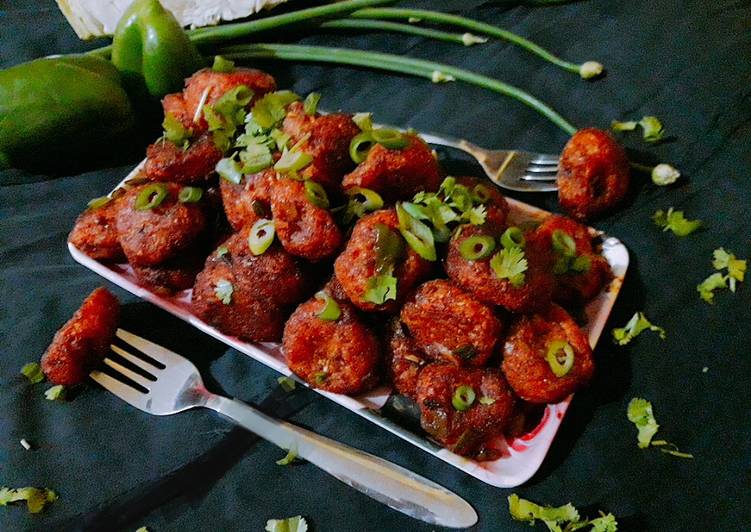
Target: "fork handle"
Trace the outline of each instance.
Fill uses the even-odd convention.
[[[433,482],[402,467],[370,454],[335,441],[289,423],[275,419],[240,401],[212,395],[205,405],[239,425],[284,449],[295,451],[298,456],[312,463],[351,487],[397,510],[413,517],[433,524],[457,528],[470,527],[477,522],[477,514],[470,504],[452,492]]]

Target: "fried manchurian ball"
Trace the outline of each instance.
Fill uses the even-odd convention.
[[[271,207],[277,236],[285,249],[292,254],[314,262],[330,257],[338,251],[342,243],[343,236],[331,213],[325,208],[314,205],[307,196],[306,183],[288,178],[283,178],[276,181],[273,188],[271,199]]]
[[[553,268],[556,282],[553,297],[556,301],[566,304],[581,304],[587,302],[597,295],[612,276],[610,265],[604,257],[594,251],[592,244],[592,237],[586,227],[568,218],[556,215],[552,215],[543,221],[536,231],[537,237],[541,239],[544,244],[549,246],[553,255]],[[568,235],[575,245],[575,249],[565,252],[560,251],[562,246],[561,235]],[[556,234],[556,243],[552,240]]]
[[[288,365],[293,372],[314,387],[336,393],[353,394],[363,392],[373,387],[378,382],[378,369],[381,358],[380,346],[375,335],[358,316],[354,307],[346,302],[337,302],[341,314],[336,320],[324,319],[319,316],[326,304],[323,298],[314,297],[300,305],[291,315],[284,328],[283,347]]]
[[[432,359],[418,345],[414,338],[410,337],[400,319],[396,316],[388,323],[387,343],[385,354],[387,372],[393,385],[397,392],[410,398],[416,399],[417,380],[420,372]]]
[[[224,179],[220,179],[220,186],[222,201],[227,219],[234,230],[238,231],[247,225],[251,225],[260,219],[271,219],[271,210],[270,206],[273,186],[276,181],[276,172],[270,168],[261,172],[244,176],[242,181],[238,184],[232,183]]]
[[[407,134],[408,145],[401,149],[389,149],[380,144],[375,144],[370,150],[365,160],[353,171],[345,176],[342,183],[345,190],[355,187],[367,188],[377,192],[388,202],[404,199],[411,199],[418,191],[437,191],[442,179],[440,168],[429,147],[419,136]]]
[[[308,135],[308,139],[299,147],[301,151],[312,156],[313,160],[302,172],[302,176],[307,179],[312,179],[321,184],[330,195],[339,192],[343,176],[354,168],[354,164],[349,154],[349,146],[351,141],[360,131],[359,127],[354,123],[350,115],[342,113],[334,113],[326,115],[306,115],[302,102],[294,102],[288,106],[287,115],[283,123],[283,129],[291,138],[291,145],[295,144]]]
[[[235,68],[230,72],[218,72],[211,69],[204,69],[200,70],[187,79],[185,88],[183,92],[184,112],[192,121],[197,116],[195,123],[186,125],[198,132],[206,131],[208,125],[202,113],[197,113],[198,108],[204,105],[213,105],[226,93],[238,86],[243,85],[252,91],[254,95],[247,108],[251,107],[255,101],[267,93],[276,90],[276,82],[271,75],[259,70],[247,68]]]
[[[536,239],[530,238],[530,233],[527,234],[527,241],[524,253],[527,264],[524,283],[516,288],[507,278],[499,278],[490,265],[493,254],[482,259],[474,260],[464,259],[459,248],[465,240],[474,236],[497,236],[497,231],[490,228],[467,225],[460,227],[451,239],[445,263],[445,269],[450,279],[485,303],[499,305],[513,312],[530,312],[547,306],[550,302],[554,283],[550,269],[550,254]]]
[[[586,128],[576,132],[565,146],[561,157],[557,180],[559,192],[559,201],[562,207],[568,211],[571,216],[578,220],[587,220],[600,215],[613,208],[624,199],[627,193],[630,180],[628,159],[624,149],[607,132],[594,128]]]
[[[478,455],[484,442],[493,436],[500,435],[511,418],[514,408],[514,396],[500,371],[487,368],[464,368],[451,364],[433,363],[424,368],[419,375],[417,383],[417,402],[421,412],[421,426],[429,434],[453,452],[463,455]]]
[[[554,304],[545,313],[518,317],[511,326],[504,348],[502,368],[507,380],[517,395],[527,401],[534,403],[553,403],[558,402],[589,382],[594,372],[594,362],[587,336],[565,310]]]
[[[277,341],[281,339],[285,319],[291,307],[306,297],[308,293],[308,280],[299,261],[290,255],[276,243],[259,256],[253,255],[249,248],[248,241],[250,227],[246,227],[241,231],[234,234],[206,259],[205,267],[197,276],[193,290],[192,303],[193,312],[204,321],[228,335],[251,341]]]
[[[207,220],[204,206],[200,201],[196,203],[186,203],[178,201],[178,196],[182,187],[175,183],[155,183],[135,187],[124,195],[116,217],[116,224],[119,241],[128,260],[133,266],[155,266],[187,251],[194,246],[206,230]],[[149,197],[157,198],[163,192],[164,196],[160,203],[152,208],[138,209],[137,199],[143,200],[147,192],[152,192]]]
[[[395,209],[378,210],[362,218],[355,225],[349,240],[343,252],[337,257],[334,267],[335,275],[349,299],[354,305],[365,311],[380,311],[393,312],[411,289],[432,272],[432,264],[421,257],[403,241],[398,229],[399,223]],[[367,297],[370,279],[377,277],[380,266],[380,257],[391,252],[382,244],[382,234],[386,231],[390,231],[393,237],[403,244],[398,256],[392,258],[395,262],[392,275],[398,280],[396,294],[382,303],[377,303]]]
[[[181,255],[154,266],[132,266],[133,270],[141,284],[156,292],[168,295],[192,287],[197,275],[201,271],[205,256],[192,250],[189,255]]]
[[[106,355],[118,326],[120,309],[118,299],[105,288],[101,287],[93,291],[86,299],[70,320],[57,332],[41,361],[41,367],[45,375],[52,383],[67,386],[75,385],[84,381],[89,373]]]
[[[498,342],[503,326],[491,309],[448,280],[438,279],[421,284],[405,303],[400,312],[401,319],[419,346],[433,358],[461,365],[482,366],[487,362]]]
[[[161,138],[147,147],[147,158],[143,172],[148,179],[154,181],[169,181],[184,184],[192,184],[204,182],[212,176],[216,165],[222,158],[222,151],[216,146],[210,133],[206,133],[194,140],[185,148],[176,145],[171,141]]]
[[[116,215],[120,205],[120,198],[118,197],[97,208],[89,208],[79,215],[73,228],[67,240],[76,247],[79,251],[96,260],[106,262],[121,262],[126,258],[119,242],[116,227]]]
[[[467,187],[473,195],[481,200],[486,209],[486,220],[485,225],[500,229],[505,227],[509,211],[509,207],[505,198],[496,185],[486,180],[482,180],[474,177],[466,176],[456,178],[456,182]]]

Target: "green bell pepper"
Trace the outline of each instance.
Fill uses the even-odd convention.
[[[122,74],[125,87],[134,99],[139,100],[148,96],[160,98],[169,93],[181,90],[185,78],[203,66],[204,60],[172,13],[164,8],[158,0],[135,0],[123,14],[114,33],[112,48],[112,62]]]
[[[0,70],[0,167],[43,167],[45,161],[51,165],[67,161],[113,142],[131,129],[135,123],[134,113],[128,96],[120,84],[120,76],[116,68],[104,59],[89,55],[67,55],[46,57]]]

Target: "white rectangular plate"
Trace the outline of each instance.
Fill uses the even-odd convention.
[[[391,389],[384,385],[370,392],[354,397],[317,390],[322,395],[469,474],[493,486],[509,488],[525,483],[540,467],[555,436],[572,398],[547,406],[537,426],[524,436],[497,442],[503,450],[502,456],[494,461],[479,462],[458,455],[438,445],[421,434],[413,431],[382,415],[381,410],[391,394]],[[176,316],[224,343],[285,375],[294,377],[287,365],[277,343],[251,344],[223,334],[191,313],[191,290],[186,290],[171,296],[158,295],[141,286],[128,264],[103,264],[88,257],[69,243],[69,252],[75,260],[120,287]],[[612,282],[585,307],[586,323],[583,329],[588,333],[590,345],[595,348],[621,287],[629,262],[628,250],[619,240],[591,229],[592,234],[601,238],[601,252],[610,264],[613,274]],[[540,221],[551,213],[507,197],[510,207],[510,221],[515,224],[527,221]],[[140,169],[139,164],[123,182],[135,177]]]

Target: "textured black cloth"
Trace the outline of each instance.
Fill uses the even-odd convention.
[[[390,459],[451,488],[475,505],[480,517],[476,530],[529,530],[510,519],[505,498],[512,492],[548,505],[572,502],[587,516],[604,509],[618,516],[622,530],[748,530],[751,514],[751,326],[751,283],[742,284],[735,295],[723,291],[712,306],[701,301],[694,286],[711,273],[711,250],[722,245],[744,258],[751,256],[751,187],[749,180],[751,133],[751,4],[746,0],[630,0],[593,0],[546,8],[477,2],[430,2],[518,32],[570,60],[599,60],[608,67],[607,78],[590,84],[504,42],[467,48],[395,34],[331,34],[303,38],[302,42],[357,47],[427,58],[470,68],[531,90],[578,126],[607,127],[612,119],[637,119],[650,113],[662,118],[671,140],[649,147],[632,133],[625,142],[652,160],[674,163],[685,174],[675,186],[660,189],[637,175],[633,201],[597,224],[626,243],[632,255],[629,273],[607,329],[622,325],[639,309],[668,331],[666,341],[648,332],[623,349],[603,337],[597,350],[598,373],[592,387],[578,394],[540,472],[524,486],[508,491],[487,486],[312,392],[298,391],[291,399],[264,403],[272,413],[292,419],[323,434]],[[28,515],[23,507],[0,508],[0,530],[133,530],[146,524],[151,530],[262,530],[267,519],[303,514],[316,531],[435,530],[372,501],[309,464],[280,467],[274,462],[285,454],[204,410],[163,418],[146,416],[94,385],[87,386],[68,404],[44,400],[45,384],[31,386],[18,374],[22,364],[39,358],[55,332],[93,288],[106,282],[70,259],[65,246],[66,235],[88,199],[108,192],[136,161],[119,166],[54,179],[13,170],[0,173],[0,353],[0,486],[49,486],[61,497],[42,515]],[[375,112],[377,120],[460,136],[490,147],[517,147],[550,152],[560,150],[567,137],[553,125],[515,101],[460,83],[436,85],[419,79],[339,66],[260,64],[276,76],[280,85],[302,93],[321,91],[325,108]],[[211,389],[258,404],[276,388],[276,373],[116,288],[124,306],[123,325],[196,360]],[[79,42],[52,0],[0,1],[0,67],[48,54],[81,51],[97,44]],[[696,456],[692,461],[636,447],[636,431],[625,415],[626,405],[634,395],[652,400],[662,437]],[[706,223],[702,231],[683,239],[659,231],[649,219],[654,211],[673,206]],[[510,195],[556,211],[554,196]],[[35,449],[26,452],[18,442],[24,437]]]

